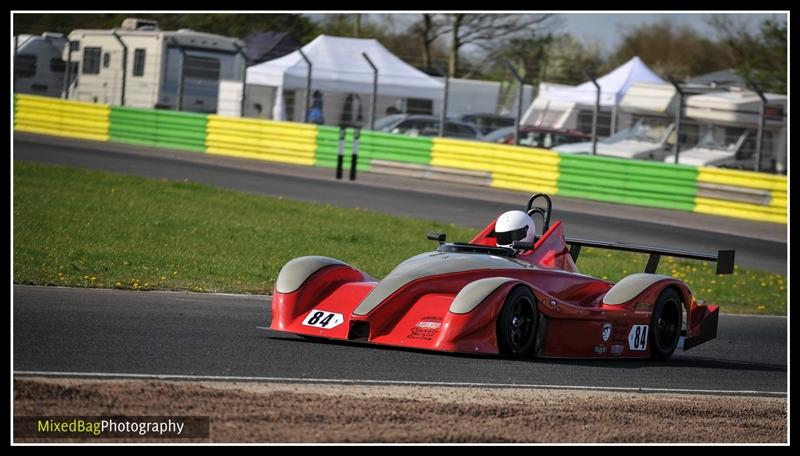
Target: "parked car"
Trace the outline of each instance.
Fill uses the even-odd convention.
[[[464,114],[453,119],[457,120],[475,125],[481,132],[481,134],[485,135],[498,129],[508,127],[513,127],[515,123],[515,119],[512,117],[505,116],[489,113],[475,113],[471,114]]]
[[[670,138],[674,130],[674,123],[667,119],[641,118],[633,126],[597,142],[597,155],[609,156],[621,158],[638,159],[662,161],[671,151]],[[582,154],[592,154],[592,143],[590,139],[584,142],[554,147],[555,151],[563,153]]]
[[[591,136],[582,132],[573,130],[563,130],[544,127],[529,126],[525,126],[520,129],[520,138],[519,145],[531,147],[535,147],[548,149],[562,145],[584,142],[591,139]],[[514,126],[501,128],[488,134],[483,137],[484,141],[508,144],[514,144]]]
[[[436,116],[408,114],[395,114],[384,117],[375,122],[375,130],[387,132],[404,134],[412,136],[438,136],[439,132],[440,119]],[[444,136],[467,139],[479,139],[481,134],[477,127],[469,123],[448,119],[445,123]]]

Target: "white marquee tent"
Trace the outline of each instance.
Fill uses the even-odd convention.
[[[629,61],[605,75],[596,80],[601,89],[600,107],[617,106],[633,84],[638,83],[666,84],[667,82],[663,80],[654,72],[638,57],[633,57]],[[549,102],[562,102],[594,106],[597,90],[591,80],[576,86],[570,86],[544,83],[540,85],[540,89],[536,99],[530,106],[523,118],[523,123],[528,123],[535,109],[540,109]]]
[[[378,69],[378,95],[383,96],[432,99],[440,99],[443,94],[444,84],[409,65],[382,46],[377,40],[339,37],[320,35],[301,49],[312,63],[312,90],[365,94],[371,94],[373,83],[373,70],[361,53],[366,53]],[[306,86],[308,66],[298,50],[288,55],[247,68],[247,84],[277,87],[273,119],[282,119],[282,90],[304,90]]]

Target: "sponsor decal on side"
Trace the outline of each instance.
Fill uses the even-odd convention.
[[[624,345],[612,345],[610,349],[610,353],[613,355],[618,356],[622,354],[624,350]]]
[[[612,324],[609,322],[607,322],[603,324],[602,329],[602,338],[604,342],[609,340],[611,336],[612,330]]]
[[[409,339],[424,340],[428,341],[433,340],[441,326],[442,319],[438,317],[424,317],[416,323],[407,337]]]
[[[441,326],[441,322],[429,321],[421,321],[414,325],[418,328],[427,329],[437,329]]]
[[[608,348],[606,346],[602,345],[598,345],[594,347],[594,349],[595,353],[600,354],[605,354]]]

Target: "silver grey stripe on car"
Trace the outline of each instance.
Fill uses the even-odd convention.
[[[465,314],[471,312],[480,304],[492,293],[505,283],[516,280],[516,279],[505,277],[493,277],[474,281],[463,288],[456,296],[449,309],[450,312],[456,314]]]
[[[304,256],[292,260],[285,264],[279,273],[276,283],[276,291],[280,293],[290,293],[296,291],[313,274],[324,267],[334,265],[339,265],[350,266],[343,262],[332,258],[320,256]]]
[[[360,316],[366,315],[397,290],[415,280],[428,276],[460,272],[478,269],[524,269],[533,267],[524,265],[511,259],[492,255],[434,252],[428,252],[413,257],[400,264],[383,279],[364,299],[353,313]]]

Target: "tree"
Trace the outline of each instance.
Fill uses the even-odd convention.
[[[528,33],[545,24],[554,16],[550,14],[449,14],[446,27],[450,38],[449,47],[448,74],[452,77],[459,75],[460,52],[462,48],[468,45],[474,45],[486,53],[490,53],[496,49],[499,42],[505,39],[509,39],[522,33]]]
[[[568,34],[564,34],[552,38],[547,45],[544,55],[540,80],[560,84],[574,85],[587,81],[585,70],[590,70],[597,74],[602,72],[606,60],[596,44],[585,45],[580,41]]]
[[[732,67],[733,62],[723,44],[702,36],[690,26],[678,26],[666,19],[659,22],[643,24],[630,29],[624,33],[621,42],[612,53],[604,70],[610,70],[637,56],[647,63],[655,72],[663,75],[669,73],[680,79]]]
[[[422,53],[422,64],[425,69],[431,68],[432,62],[432,48],[436,40],[447,32],[444,19],[441,14],[422,14],[422,20],[412,27],[412,33],[418,35],[421,43]]]
[[[749,31],[745,24],[735,22],[729,17],[717,15],[709,22],[720,33],[722,42],[738,74],[745,78],[754,80],[763,90],[786,94],[788,73],[787,66],[787,23],[769,19],[765,20],[761,23],[758,35]]]

